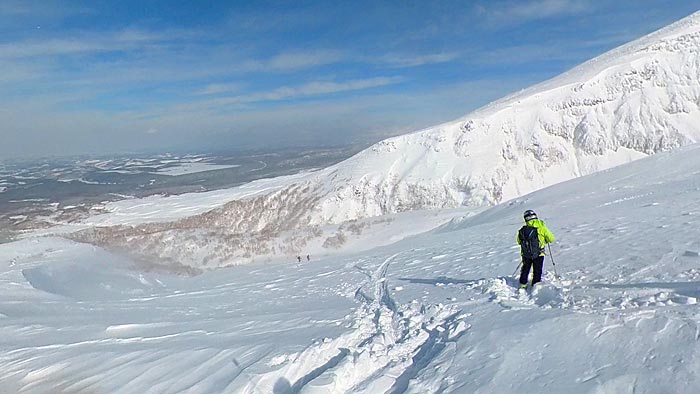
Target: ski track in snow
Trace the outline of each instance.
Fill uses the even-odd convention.
[[[370,278],[355,290],[356,299],[361,303],[353,317],[350,331],[333,340],[326,340],[301,352],[289,366],[264,376],[251,383],[250,391],[275,381],[272,391],[283,393],[384,392],[397,394],[406,392],[409,382],[437,356],[441,354],[447,343],[456,341],[470,326],[461,320],[461,314],[441,305],[431,306],[415,303],[407,305],[397,304],[389,290],[387,275],[391,263],[399,254],[387,258],[370,275],[363,267],[354,267]]]

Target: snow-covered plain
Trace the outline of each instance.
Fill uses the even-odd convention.
[[[162,168],[153,173],[162,175],[175,176],[191,174],[202,172],[225,169],[239,167],[238,165],[218,165],[209,163],[197,162],[187,162],[177,165],[177,166]]]
[[[283,262],[232,267],[189,278],[146,273],[128,269],[134,263],[95,247],[55,238],[36,238],[0,245],[0,392],[17,393],[502,393],[696,393],[700,387],[700,212],[700,146],[695,145],[547,188],[494,207],[469,218],[458,218],[434,231],[360,254],[295,263]],[[524,209],[536,209],[558,238],[552,249],[561,280],[554,279],[548,259],[547,283],[530,294],[518,294],[510,276],[519,262],[514,240]]]

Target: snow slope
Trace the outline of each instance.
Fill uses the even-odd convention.
[[[700,140],[700,11],[659,31],[595,58],[553,79],[488,105],[461,119],[414,133],[385,140],[338,165],[326,177],[333,179],[332,192],[320,203],[323,219],[332,221],[409,210],[451,206],[492,204],[507,200],[556,183],[628,162],[653,153],[670,150]]]
[[[435,231],[356,255],[314,260],[308,263],[255,264],[218,270],[190,278],[145,273],[128,269],[133,262],[95,247],[56,238],[38,238],[0,245],[0,386],[4,392],[19,393],[501,393],[515,390],[536,393],[697,393],[700,382],[700,316],[697,303],[700,293],[700,207],[700,145],[693,145],[675,152],[663,153],[619,167],[559,184],[496,206],[475,216],[453,220]],[[535,209],[558,238],[552,249],[561,281],[546,273],[548,283],[528,294],[517,293],[510,276],[519,261],[514,240],[524,209]]]
[[[671,26],[600,56],[558,77],[484,107],[456,121],[383,141],[339,164],[310,174],[263,181],[228,191],[211,193],[213,205],[201,204],[190,200],[204,200],[211,196],[183,196],[121,202],[108,207],[114,213],[89,219],[84,226],[99,226],[73,236],[74,240],[130,251],[139,259],[170,261],[175,256],[185,256],[179,263],[195,269],[210,268],[306,253],[315,244],[337,244],[337,230],[322,231],[321,227],[406,211],[489,206],[565,180],[589,174],[700,140],[700,13],[695,13]],[[313,253],[334,254],[333,248],[313,249]],[[170,223],[163,225],[146,224],[161,221]],[[164,209],[175,204],[178,209]]]

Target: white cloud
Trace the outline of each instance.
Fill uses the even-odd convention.
[[[69,37],[56,38],[45,40],[32,39],[0,44],[0,59],[47,58],[54,56],[68,56],[76,54],[84,54],[121,51],[141,50],[148,45],[181,40],[193,34],[182,31],[172,31],[157,33],[132,29],[113,32],[105,32],[97,34],[93,32],[76,33]]]
[[[254,59],[244,61],[232,67],[238,71],[253,72],[265,72],[276,71],[287,72],[296,71],[337,63],[346,60],[346,56],[341,51],[331,50],[317,50],[313,51],[293,51],[279,54],[267,59]]]
[[[344,58],[340,51],[315,51],[313,52],[296,52],[280,54],[270,59],[267,63],[267,68],[275,70],[293,70],[304,69],[321,65],[325,65],[338,62]]]
[[[527,0],[525,1],[489,2],[487,6],[483,5],[477,6],[477,13],[480,17],[484,18],[487,23],[500,26],[519,24],[545,19],[558,16],[565,16],[576,15],[591,12],[594,7],[589,1],[583,0]],[[494,5],[498,3],[498,7]]]
[[[65,55],[83,52],[92,52],[105,51],[109,49],[114,49],[113,45],[107,48],[104,43],[92,41],[87,41],[67,39],[53,39],[55,40],[27,41],[5,44],[0,44],[0,57],[5,59],[14,58],[24,58],[42,56]]]
[[[20,64],[13,62],[8,62],[4,61],[0,58],[0,77],[0,84],[4,84],[13,85],[18,82],[35,79],[42,75],[46,71],[35,64]],[[7,96],[7,90],[4,95]]]
[[[441,53],[418,55],[389,55],[379,58],[379,62],[397,68],[404,68],[415,67],[424,65],[445,63],[453,61],[459,58],[460,54],[457,52],[444,52],[446,53]]]
[[[62,19],[69,16],[79,14],[88,14],[92,12],[87,8],[68,4],[64,1],[38,0],[39,1],[23,0],[3,0],[0,4],[0,16],[12,18],[23,18],[28,17],[34,20],[38,18],[42,19],[46,18],[53,19]]]
[[[8,0],[0,3],[0,12],[4,15],[18,15],[29,14],[30,10],[26,3],[22,3],[18,1]]]
[[[196,95],[212,95],[226,93],[232,93],[238,91],[243,87],[243,83],[219,83],[215,84],[210,84],[206,86],[202,89],[194,93]]]
[[[398,77],[378,77],[374,78],[336,82],[320,81],[322,82],[313,82],[297,86],[286,86],[267,92],[259,92],[250,94],[231,97],[227,97],[210,101],[219,105],[250,103],[268,101],[276,101],[297,98],[301,98],[343,92],[369,89],[399,83],[401,79]]]
[[[542,43],[538,44],[521,45],[492,49],[479,52],[477,55],[470,57],[469,62],[473,64],[512,66],[523,65],[534,62],[569,61],[576,61],[580,62],[588,59],[590,55],[587,51],[583,50],[578,46],[569,45],[567,48],[565,43]]]

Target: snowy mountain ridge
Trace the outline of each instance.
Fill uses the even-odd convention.
[[[254,260],[256,256],[293,256],[300,253],[326,254],[343,247],[348,236],[340,227],[350,222],[357,237],[362,233],[352,221],[411,211],[461,207],[478,209],[517,197],[547,186],[602,170],[659,152],[671,150],[700,140],[700,11],[665,28],[589,61],[557,77],[488,105],[458,120],[409,134],[385,140],[334,166],[302,176],[262,181],[245,186],[254,189],[256,184],[267,185],[258,192],[231,191],[233,198],[206,212],[174,219],[165,224],[145,223],[133,215],[133,208],[144,203],[138,200],[114,205],[115,215],[91,219],[87,222],[101,225],[72,235],[73,239],[137,252],[141,256],[197,266],[204,260],[212,267]],[[130,216],[136,218],[125,227],[112,227]],[[148,201],[155,206],[168,202],[162,199]],[[184,261],[176,261],[183,256],[192,256]]]
[[[555,77],[512,94],[488,104],[475,112],[487,111],[492,108],[513,103],[522,98],[585,80],[591,79],[605,69],[619,64],[622,57],[634,54],[641,56],[648,52],[657,51],[665,47],[674,50],[681,49],[675,47],[695,46],[700,22],[700,11],[699,11],[667,26],[602,54],[583,63]],[[681,36],[688,36],[687,38]]]
[[[355,215],[373,215],[410,209],[465,205],[491,205],[569,179],[612,167],[656,152],[669,150],[700,140],[700,13],[695,13],[673,25],[609,52],[548,81],[479,109],[459,120],[381,142],[337,166],[331,174],[338,179],[335,195],[323,202],[324,219],[328,220],[351,219]],[[359,212],[347,211],[346,204],[354,206]]]

